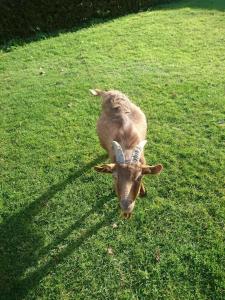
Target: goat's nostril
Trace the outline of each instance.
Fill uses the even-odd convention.
[[[126,200],[122,200],[120,203],[121,209],[124,211],[129,211],[131,209],[132,203],[130,201]]]
[[[129,207],[129,204],[125,202],[121,202],[120,205],[122,210],[127,211]]]
[[[120,204],[120,206],[123,212],[126,213],[131,213],[133,210],[135,203],[135,201],[132,202],[128,201],[121,201]]]

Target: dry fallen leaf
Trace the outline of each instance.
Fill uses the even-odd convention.
[[[113,226],[112,227],[113,229],[118,227],[119,226],[115,223],[111,225]]]
[[[110,246],[107,250],[107,252],[109,255],[113,255],[113,251],[111,247]]]
[[[155,253],[155,258],[158,263],[160,260],[160,249],[157,249]]]
[[[174,92],[171,94],[172,98],[176,98],[177,96],[178,95]]]
[[[225,120],[219,120],[217,123],[219,126],[224,127],[225,125]]]
[[[39,75],[44,75],[45,73],[45,72],[41,67],[39,70]]]

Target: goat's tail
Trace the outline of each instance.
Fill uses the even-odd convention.
[[[103,96],[104,93],[105,92],[98,89],[91,89],[89,90],[92,95],[97,96]]]

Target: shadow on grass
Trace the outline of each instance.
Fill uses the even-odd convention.
[[[160,6],[161,9],[165,8],[164,7],[168,10],[169,9],[176,9],[190,7],[190,8],[199,9],[214,10],[225,11],[225,1],[223,0],[178,0],[176,3],[176,1],[168,6]]]
[[[41,234],[36,232],[32,224],[34,217],[40,212],[56,193],[61,191],[69,184],[73,182],[91,168],[102,161],[105,155],[97,158],[89,164],[73,173],[65,180],[51,187],[42,195],[34,201],[23,210],[9,218],[0,226],[0,299],[23,299],[29,291],[35,288],[43,277],[50,273],[58,264],[66,259],[71,253],[77,249],[89,238],[94,235],[101,227],[110,222],[115,213],[111,212],[104,212],[104,205],[105,202],[112,198],[112,193],[99,199],[92,208],[61,234],[50,244],[44,247]],[[73,232],[79,230],[84,224],[86,219],[94,213],[103,211],[104,213],[103,220],[93,225],[85,231],[82,235],[75,239],[54,255],[51,255],[46,263],[37,268],[37,264],[40,259],[65,241],[68,236]],[[34,267],[35,271],[26,274],[27,270]]]
[[[81,24],[68,29],[64,29],[58,30],[51,32],[41,33],[37,33],[37,34],[27,38],[16,38],[8,39],[6,42],[0,41],[0,49],[4,52],[9,52],[16,46],[22,46],[29,43],[50,38],[56,37],[64,33],[74,32],[96,25],[106,23],[115,19],[119,18],[124,16],[119,16],[112,18],[95,18]],[[209,10],[214,10],[225,11],[225,0],[187,0],[181,1],[183,0],[178,0],[168,5],[161,5],[154,7],[147,8],[144,10],[156,10],[160,9],[161,10],[166,9],[166,10],[183,8],[188,7],[193,8],[197,8]]]
[[[51,32],[42,32],[36,33],[36,34],[29,37],[21,38],[17,37],[3,41],[0,40],[0,49],[4,52],[9,52],[15,47],[21,46],[38,41],[56,37],[60,36],[61,34],[70,33],[76,32],[83,29],[92,27],[92,26],[109,22],[110,21],[114,19],[112,18],[106,18],[104,19],[100,18],[96,19],[96,18],[85,22],[84,23],[79,25],[75,25],[74,27],[68,29],[64,28],[60,30],[56,30]]]
[[[216,10],[225,11],[225,1],[223,0],[196,0],[194,1],[188,1],[189,4],[190,2],[190,7],[197,8],[201,8],[211,10],[211,9]]]

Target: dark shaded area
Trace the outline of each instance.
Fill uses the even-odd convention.
[[[102,161],[105,156],[100,156],[87,165],[71,174],[67,179],[49,188],[45,193],[28,205],[25,209],[3,221],[0,227],[0,299],[23,299],[30,290],[34,289],[41,279],[51,272],[53,268],[56,268],[58,264],[64,260],[90,237],[96,234],[99,229],[110,222],[115,212],[107,212],[103,211],[105,202],[109,201],[113,197],[112,193],[98,199],[94,206],[61,234],[50,244],[44,247],[41,234],[36,232],[33,226],[34,217],[39,214],[44,207],[49,203],[56,193],[63,191],[67,185],[73,182],[94,166]],[[55,256],[51,255],[47,263],[46,263],[24,278],[23,277],[27,269],[31,267],[36,267],[38,262],[44,255],[48,255],[50,251],[56,248],[60,244],[66,241],[67,237],[73,232],[78,230],[83,227],[86,219],[96,212],[100,213],[101,211],[105,213],[103,220],[86,229],[83,234],[71,242],[59,252]]]
[[[199,8],[210,9],[214,9],[222,11],[225,11],[225,1],[223,0],[198,0],[194,1],[184,1],[184,3],[180,2],[179,5],[179,6],[182,5],[183,7],[190,6],[188,7]],[[185,2],[186,2],[186,6],[185,3]]]
[[[180,0],[179,3],[176,4],[178,9],[180,6],[181,8],[185,7],[198,8],[205,9],[209,10],[214,9],[221,11],[225,11],[225,1],[223,0],[194,0],[196,1],[190,0]]]
[[[39,32],[48,33],[54,31],[72,28],[75,26],[93,18],[112,18],[141,10],[158,4],[170,2],[173,0],[88,0],[84,1],[80,0],[29,0],[2,0],[0,3],[0,41],[8,40],[14,38],[22,38],[29,37]]]
[[[30,36],[31,37],[18,38],[20,37],[15,37],[11,39],[7,39],[1,40],[1,37],[0,40],[0,49],[4,52],[10,52],[14,46],[21,46],[37,41],[55,37],[59,36],[61,34],[71,32],[75,32],[85,28],[88,28],[94,25],[101,24],[109,21],[113,19],[107,18],[103,19],[99,18],[94,18],[90,20],[82,23],[69,29],[67,29],[55,30],[51,32],[42,32],[36,33]]]
[[[7,33],[8,31],[4,28],[8,26],[8,22],[10,22],[10,18],[6,18],[7,21],[4,25],[1,17],[0,20],[0,49],[5,52],[10,51],[14,45],[18,46],[43,39],[55,37],[63,33],[70,32],[75,32],[81,29],[91,27],[89,26],[100,24],[111,20],[117,17],[117,15],[114,16],[109,14],[105,14],[101,15],[96,14],[88,19],[84,19],[79,22],[73,22],[68,26],[59,26],[59,25],[51,27],[51,29],[45,30],[40,28],[31,32],[30,34],[24,36],[16,33],[11,35]],[[201,8],[209,10],[215,9],[213,10],[225,11],[225,0],[195,0],[197,1],[189,0],[171,0],[166,1],[166,0],[162,3],[174,2],[168,8],[163,5],[154,7],[154,9],[173,9],[189,7],[192,8]],[[146,5],[141,8],[139,7],[134,11],[149,9],[152,5]],[[10,1],[3,0],[5,1],[0,2],[0,18],[4,13],[1,9],[2,3]],[[128,13],[133,11],[127,11],[124,14]]]

